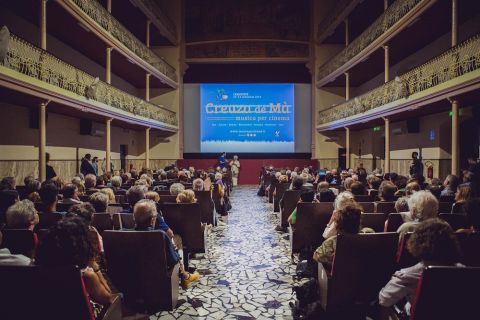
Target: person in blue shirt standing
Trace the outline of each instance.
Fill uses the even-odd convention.
[[[223,169],[225,167],[226,163],[226,154],[224,151],[219,157],[218,159],[219,167]]]

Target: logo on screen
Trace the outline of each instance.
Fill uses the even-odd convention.
[[[228,100],[228,97],[227,92],[223,89],[218,89],[217,91],[216,100],[219,100],[224,101]]]
[[[280,131],[276,130],[278,131],[275,131],[274,135],[275,133],[275,137],[279,137],[280,135]]]

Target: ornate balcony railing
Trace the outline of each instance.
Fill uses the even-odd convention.
[[[319,67],[317,78],[318,81],[333,73],[361,52],[398,22],[411,11],[421,3],[430,0],[397,0],[387,8],[387,10],[379,17],[359,36],[353,40],[353,41],[331,60]]]
[[[346,102],[321,111],[319,111],[317,125],[321,125],[363,113],[403,98],[407,98],[411,96],[476,70],[480,68],[480,35],[476,35],[468,40],[450,49],[439,56],[386,83],[379,87]]]
[[[161,106],[158,106],[131,95],[116,88],[86,73],[59,59],[42,49],[38,48],[18,37],[14,35],[10,35],[9,48],[4,62],[0,61],[0,65],[28,76],[42,81],[68,91],[84,98],[93,100],[132,114],[174,126],[178,125],[176,113],[169,110]]]
[[[67,1],[72,2],[77,6],[99,25],[110,34],[143,60],[147,62],[169,78],[177,82],[176,70],[164,60],[158,56],[137,38],[116,19],[96,0],[69,0]]]
[[[157,2],[153,0],[131,0],[131,2],[138,6],[143,12],[152,22],[160,31],[160,32],[174,44],[177,44],[177,30],[175,25],[171,19],[164,12]]]
[[[334,32],[339,23],[343,22],[354,9],[361,0],[338,0],[330,13],[320,22],[318,26],[317,33],[317,42],[321,43],[324,40]]]

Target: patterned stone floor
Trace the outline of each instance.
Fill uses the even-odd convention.
[[[241,186],[236,188],[231,196],[232,208],[225,225],[213,228],[208,237],[208,252],[205,256],[191,260],[191,265],[197,268],[202,276],[201,280],[186,291],[181,290],[177,308],[171,312],[164,312],[151,316],[150,320],[167,319],[292,319],[288,304],[292,299],[292,277],[296,267],[291,263],[289,255],[289,243],[284,234],[274,231],[278,217],[273,212],[271,204],[265,203],[264,198],[256,196],[256,187]]]

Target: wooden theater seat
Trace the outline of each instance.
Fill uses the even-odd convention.
[[[210,224],[214,224],[214,204],[211,196],[211,192],[209,191],[195,191],[195,195],[198,203],[200,204],[201,216],[201,221],[204,223]]]
[[[100,320],[121,319],[122,315],[120,296],[116,296],[110,306],[105,306],[100,316],[95,319],[80,270],[74,267],[59,268],[31,266],[0,266],[0,282],[2,286],[0,293],[0,299],[2,306],[0,318],[6,320],[28,319],[73,320]]]
[[[480,267],[480,232],[464,233],[466,232],[457,232],[456,235],[459,242],[462,254],[462,263],[467,266],[471,266]]]
[[[133,214],[129,213],[117,213],[112,215],[113,229],[115,230],[130,229],[134,229],[135,227],[135,223],[134,219]]]
[[[387,232],[396,232],[398,229],[404,222],[402,215],[399,213],[390,213],[388,216],[384,231]]]
[[[203,231],[202,233],[201,222],[201,211],[200,204],[196,203],[192,204],[185,204],[167,203],[162,206],[163,216],[166,222],[173,231],[181,236],[184,249],[189,253],[194,253],[205,252],[205,236]]]
[[[354,197],[355,201],[360,202],[372,202],[373,200],[371,196],[369,195],[354,195]],[[370,211],[368,212],[372,212],[374,211]]]
[[[367,213],[372,213],[376,212],[375,209],[375,203],[371,202],[358,202],[358,203],[362,208],[362,212]]]
[[[452,228],[455,231],[460,229],[469,228],[469,224],[465,215],[452,213],[439,213],[439,218],[447,222]]]
[[[280,208],[279,204],[280,200],[283,196],[285,192],[288,188],[289,187],[289,183],[277,183],[275,187],[275,191],[273,197],[274,212],[280,212]]]
[[[301,191],[297,190],[286,190],[284,193],[283,197],[281,199],[279,207],[280,207],[280,226],[283,227],[287,227],[288,225],[288,218],[295,208],[300,198]]]
[[[363,228],[367,227],[372,229],[376,232],[383,232],[386,219],[386,216],[382,213],[362,213],[361,216],[361,228]]]
[[[397,252],[397,269],[401,269],[405,268],[410,267],[418,263],[419,261],[418,259],[411,255],[407,248],[407,243],[413,233],[411,232],[406,232],[399,240],[399,244]]]
[[[33,258],[35,249],[38,241],[37,235],[33,231],[26,229],[2,229],[3,240],[1,244],[1,248],[8,248],[12,254],[21,254],[31,258]]]
[[[417,286],[415,301],[412,304],[410,320],[429,320],[474,319],[478,318],[478,295],[475,294],[480,286],[480,268],[468,267],[427,266],[424,270],[421,278]]]
[[[375,212],[380,213],[388,214],[392,213],[396,213],[395,206],[395,202],[375,202]]]
[[[378,294],[381,288],[387,283],[395,269],[396,255],[398,240],[398,233],[371,233],[369,234],[347,235],[339,235],[337,239],[336,250],[331,273],[327,272],[323,265],[319,263],[318,275],[321,303],[323,309],[332,315],[332,319],[353,319],[352,315],[343,314],[353,310],[352,306],[365,306],[378,299]]]
[[[168,194],[170,195],[162,195],[161,194],[159,203],[161,204],[170,203],[176,203],[176,198],[177,196]]]
[[[91,225],[97,229],[100,234],[101,234],[106,230],[112,230],[113,228],[113,223],[111,215],[108,213],[94,213],[92,217]]]
[[[113,231],[109,230],[104,232],[103,237],[106,259],[108,263],[108,274],[114,284],[124,295],[124,303],[138,312],[154,313],[165,310],[173,310],[177,303],[179,291],[179,264],[169,268],[167,264],[166,239],[162,231]]]
[[[332,215],[333,211],[333,203],[329,202],[325,202],[321,203],[297,203],[297,219],[295,224],[290,229],[290,240],[292,253],[297,253],[303,248],[312,248],[314,249],[321,245],[324,240],[322,234]]]
[[[438,213],[451,213],[452,211],[452,203],[450,202],[439,202]]]

